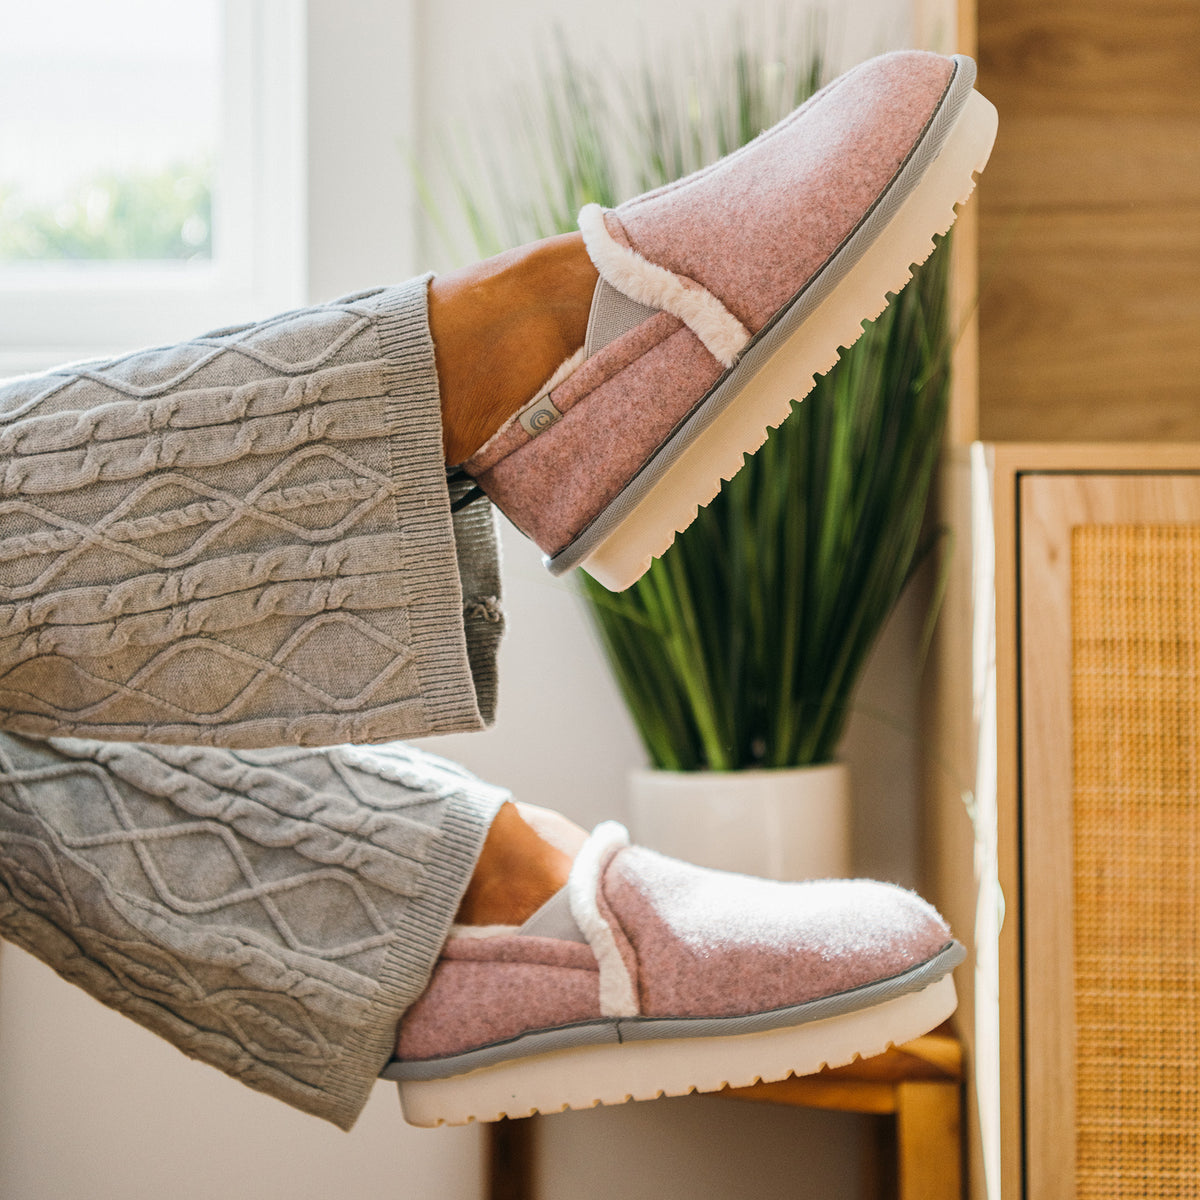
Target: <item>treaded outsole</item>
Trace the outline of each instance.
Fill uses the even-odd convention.
[[[746,455],[756,451],[816,382],[864,332],[864,323],[882,314],[892,294],[899,292],[934,249],[934,237],[945,233],[956,219],[956,206],[966,203],[989,156],[997,123],[995,107],[971,89],[936,156],[881,231],[820,302],[735,392],[724,398],[721,412],[705,422],[673,462],[632,483],[578,539],[546,563],[556,576],[579,565],[611,591],[622,591],[636,581],[719,492],[722,485],[743,467]]]
[[[957,1004],[953,978],[948,973],[920,991],[908,993],[869,1008],[789,1028],[732,1037],[628,1042],[557,1051],[443,1079],[399,1082],[400,1099],[407,1122],[424,1127],[484,1122],[694,1093],[705,1093],[809,1074],[876,1055],[928,1032],[950,1016]]]

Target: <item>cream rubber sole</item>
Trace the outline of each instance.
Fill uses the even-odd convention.
[[[566,1049],[506,1062],[443,1079],[399,1082],[404,1119],[416,1126],[481,1122],[698,1092],[709,1092],[806,1074],[872,1056],[924,1034],[946,1020],[957,1006],[953,977],[948,974],[922,990],[905,994],[865,1009],[786,1028],[731,1036],[638,1041]]]
[[[939,152],[887,225],[820,303],[736,392],[736,397],[638,497],[634,505],[590,547],[587,532],[547,563],[555,575],[579,565],[609,590],[622,591],[636,581],[718,493],[724,480],[730,480],[765,440],[769,429],[780,424],[814,385],[815,377],[828,371],[863,332],[863,322],[877,317],[888,304],[888,293],[899,292],[912,277],[912,267],[925,261],[934,250],[933,236],[947,232],[956,217],[955,206],[967,201],[990,154],[998,124],[995,106],[972,89]]]

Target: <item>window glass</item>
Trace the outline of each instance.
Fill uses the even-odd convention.
[[[221,0],[56,0],[51,4],[31,4],[26,0],[0,0],[0,269],[70,263],[165,262],[208,265],[213,257],[213,191],[220,134]]]

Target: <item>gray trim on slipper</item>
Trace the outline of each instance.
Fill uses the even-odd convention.
[[[797,1026],[874,1007],[900,996],[921,991],[950,973],[967,957],[963,945],[953,940],[934,957],[898,975],[798,1005],[735,1017],[651,1018],[631,1017],[602,1019],[531,1032],[461,1054],[434,1059],[390,1062],[380,1074],[380,1078],[399,1081],[421,1081],[451,1077],[511,1060],[588,1046],[615,1045],[625,1042],[690,1038],[732,1037]]]

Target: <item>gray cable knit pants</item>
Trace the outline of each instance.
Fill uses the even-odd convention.
[[[438,388],[428,324],[426,278],[167,347],[0,384],[0,728],[0,932],[100,999],[245,1083],[348,1129],[392,1050],[399,1016],[424,988],[496,810],[506,796],[440,759],[392,742],[398,738],[480,728],[493,718],[496,651],[502,625],[492,513],[482,501],[453,514],[442,456]]]

